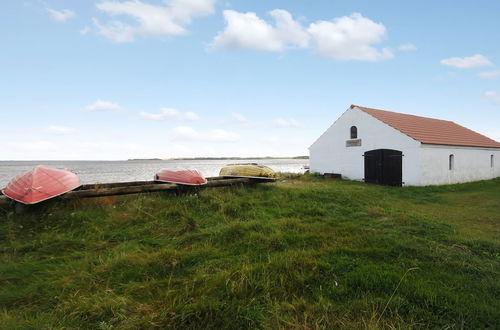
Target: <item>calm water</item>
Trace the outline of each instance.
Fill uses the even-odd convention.
[[[152,180],[155,173],[161,169],[181,169],[185,168],[192,169],[197,169],[203,173],[207,177],[218,175],[220,169],[227,164],[244,163],[256,163],[268,166],[279,172],[285,172],[300,173],[304,172],[303,166],[309,164],[307,159],[272,159],[268,160],[149,160],[127,161],[0,161],[0,187],[4,187],[8,181],[18,174],[22,173],[31,169],[37,165],[44,165],[55,168],[65,168],[77,174],[80,178],[83,184],[92,183],[102,183],[132,181]]]

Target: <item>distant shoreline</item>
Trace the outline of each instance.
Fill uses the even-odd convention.
[[[133,161],[156,160],[160,161],[167,160],[258,160],[281,159],[309,159],[309,156],[296,156],[294,157],[203,157],[181,158],[167,158],[163,159],[157,158],[145,158],[129,159],[126,161]]]
[[[44,159],[23,160],[15,159],[10,159],[0,160],[0,162],[37,162],[41,163],[46,162],[101,162],[142,161],[156,161],[179,160],[265,160],[294,159],[298,160],[302,159],[306,160],[309,159],[309,156],[296,156],[294,157],[204,157],[182,158],[143,158],[121,159]]]

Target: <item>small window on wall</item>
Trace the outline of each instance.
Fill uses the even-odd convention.
[[[353,139],[357,139],[357,127],[355,126],[351,126],[350,131],[350,138]]]
[[[451,154],[449,156],[449,170],[453,170],[454,168],[454,156],[455,155]]]
[[[490,155],[490,167],[493,168],[494,166],[494,155]]]

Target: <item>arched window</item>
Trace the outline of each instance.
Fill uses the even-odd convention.
[[[350,131],[350,138],[352,139],[356,139],[357,137],[357,127],[355,126],[351,126]]]
[[[454,168],[454,156],[455,155],[451,154],[449,156],[449,170],[453,170]]]
[[[490,167],[493,168],[494,166],[494,155],[490,155]]]

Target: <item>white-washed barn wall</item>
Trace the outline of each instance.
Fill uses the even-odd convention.
[[[346,178],[361,181],[364,177],[364,152],[375,149],[392,149],[402,151],[404,155],[403,160],[403,182],[407,185],[420,185],[420,142],[414,140],[357,108],[353,108],[346,111],[310,148],[310,170],[321,174],[326,173],[339,173]],[[350,139],[350,126],[356,126],[358,131],[358,137],[361,141],[361,146],[351,147],[346,147],[346,141]]]
[[[421,153],[421,185],[431,185],[457,183],[475,181],[500,177],[500,149],[451,146],[443,146],[422,144]],[[453,153],[453,161],[454,165],[452,170],[449,169],[449,156]],[[490,156],[494,154],[494,167],[490,166]]]

